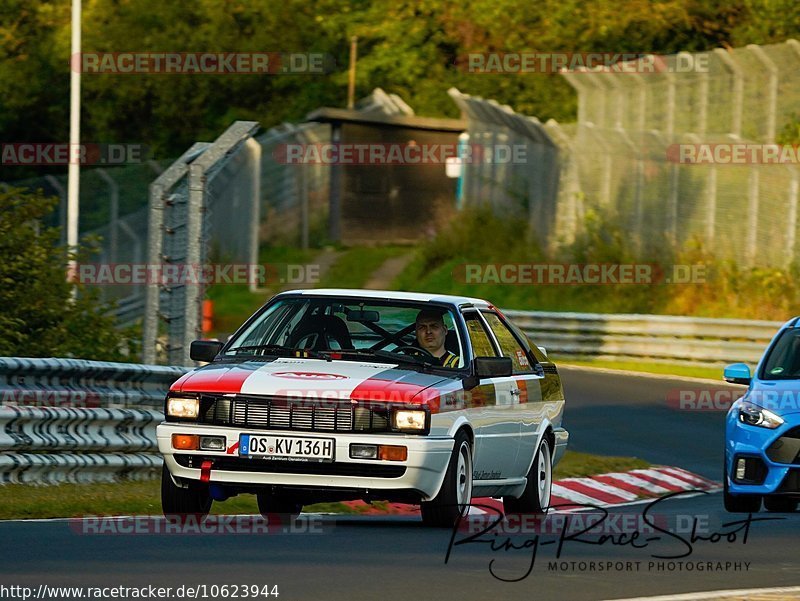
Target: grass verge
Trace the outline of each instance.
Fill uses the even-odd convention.
[[[0,519],[36,519],[60,517],[77,517],[89,515],[160,515],[160,481],[152,481],[99,484],[65,484],[54,486],[0,485]],[[623,457],[606,457],[568,451],[555,470],[555,478],[575,477],[647,467],[648,463],[640,459]],[[220,503],[213,503],[212,514],[258,514],[255,495],[241,495]],[[304,507],[306,512],[360,514],[360,510],[341,503],[320,503]]]
[[[722,368],[695,366],[690,366],[656,363],[647,363],[631,361],[622,361],[606,360],[562,358],[555,357],[554,360],[558,366],[572,366],[595,367],[608,369],[632,371],[663,375],[668,375],[719,380],[722,384]]]

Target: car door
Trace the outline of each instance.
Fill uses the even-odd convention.
[[[517,450],[519,438],[519,421],[509,418],[509,407],[514,401],[512,390],[514,383],[510,377],[482,378],[476,386],[467,392],[469,417],[475,431],[474,476],[475,486],[481,486],[481,481],[505,479],[519,476],[515,472]],[[495,357],[500,356],[500,350],[484,319],[477,310],[465,310],[463,314],[474,357],[484,356]]]
[[[546,414],[546,408],[542,400],[541,384],[544,378],[544,374],[535,358],[524,343],[519,339],[495,310],[482,310],[481,314],[485,319],[503,356],[509,357],[512,361],[512,376],[506,379],[509,383],[511,400],[507,409],[506,418],[514,421],[518,427],[518,436],[515,447],[516,452],[513,473],[517,475],[525,475],[530,467],[543,418]]]

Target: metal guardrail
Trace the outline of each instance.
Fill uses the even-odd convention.
[[[189,369],[182,367],[161,366],[56,358],[22,358],[0,357],[0,405],[22,405],[26,406],[115,408],[160,409],[166,392],[170,385]]]
[[[718,366],[734,362],[758,363],[766,347],[783,322],[632,314],[557,313],[547,312],[506,310],[505,314],[525,332],[535,344],[546,348],[548,354],[565,357],[590,357],[617,360],[629,360],[691,365]]]
[[[94,482],[149,479],[160,474],[162,459],[157,453],[155,427],[164,418],[161,409],[164,397],[170,385],[186,372],[187,368],[51,358],[47,359],[0,357],[0,483],[51,484],[66,482]]]

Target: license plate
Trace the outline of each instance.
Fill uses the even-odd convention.
[[[325,438],[291,437],[264,435],[255,435],[241,434],[240,439],[239,452],[240,456],[287,460],[314,461],[333,461],[334,455],[334,439]]]

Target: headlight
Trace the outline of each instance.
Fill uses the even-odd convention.
[[[422,410],[397,410],[393,412],[392,427],[399,430],[425,430],[426,412]]]
[[[785,423],[783,419],[774,413],[768,410],[748,402],[743,402],[739,408],[739,421],[745,424],[767,428],[774,429]]]
[[[197,418],[199,411],[199,400],[195,398],[170,397],[167,401],[167,416],[185,418]]]

